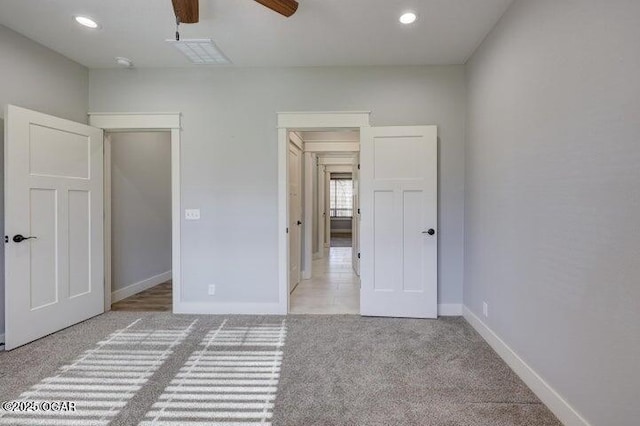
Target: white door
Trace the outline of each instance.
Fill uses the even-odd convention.
[[[361,136],[360,169],[361,247],[361,315],[424,318],[437,318],[437,126],[416,126],[411,127],[394,127],[364,128]]]
[[[301,164],[302,166],[302,151],[294,143],[289,142],[289,186],[289,255],[290,259],[289,278],[289,291],[293,291],[295,287],[300,281],[301,271],[300,266],[301,262],[302,208],[302,198],[301,196],[302,184],[301,180],[302,176]]]
[[[104,312],[103,203],[103,130],[9,105],[5,114],[5,210],[6,252],[5,256],[6,320],[6,350],[14,348]]]
[[[360,261],[359,257],[360,251],[360,201],[359,193],[360,189],[359,180],[360,180],[359,175],[360,169],[359,158],[357,158],[354,164],[352,174],[353,196],[352,228],[352,263],[354,271],[359,277],[360,273]]]

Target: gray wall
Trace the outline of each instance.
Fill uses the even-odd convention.
[[[88,69],[0,25],[0,118],[4,116],[5,104],[12,104],[80,122],[86,122],[88,101]],[[0,264],[0,334],[4,334],[4,244],[2,244]],[[4,175],[4,159],[0,163],[0,175]],[[2,208],[0,222],[4,228],[4,212]],[[0,193],[0,198],[4,199],[2,183]],[[4,138],[3,128],[1,133]]]
[[[118,290],[172,270],[171,268],[171,137],[169,132],[141,132],[137,133],[111,133],[112,192],[112,291]]]
[[[576,0],[516,1],[471,60],[468,67],[468,136],[467,149],[464,299],[466,306],[481,318],[483,300],[490,304],[487,324],[593,425],[620,426],[638,425],[640,384],[640,77],[640,3],[636,0]]]
[[[277,237],[277,146],[276,111],[371,110],[373,125],[435,124],[439,126],[440,144],[440,303],[461,303],[462,297],[465,84],[463,66],[447,67],[313,68],[276,69],[272,68],[92,70],[90,74],[90,107],[92,111],[179,111],[183,113],[182,150],[182,208],[201,208],[202,220],[182,223],[183,300],[205,302],[278,302]],[[216,284],[216,296],[207,296],[207,284]]]
[[[88,91],[89,72],[86,68],[47,48],[32,41],[5,27],[0,25],[0,105],[2,109],[0,116],[4,116],[4,106],[9,103],[22,107],[83,123],[87,123]]]

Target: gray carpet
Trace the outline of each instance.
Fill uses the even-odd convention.
[[[560,423],[462,318],[448,318],[435,321],[369,318],[350,316],[287,316],[285,334],[282,317],[234,316],[187,316],[153,313],[111,312],[12,351],[0,353],[0,401],[19,399],[21,395],[34,399],[64,399],[50,392],[63,392],[64,398],[79,403],[76,413],[0,413],[0,424],[58,425],[215,424],[247,423],[285,425],[560,425]],[[134,363],[126,361],[129,352],[137,357]],[[77,392],[77,385],[89,387]]]

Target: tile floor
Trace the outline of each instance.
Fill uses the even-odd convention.
[[[352,247],[332,247],[325,251],[325,257],[313,261],[313,275],[311,279],[301,281],[290,295],[290,314],[359,314],[360,286],[360,281],[352,269]]]

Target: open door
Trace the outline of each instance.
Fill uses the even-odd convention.
[[[5,231],[6,350],[9,350],[104,312],[103,179],[103,130],[10,105],[5,112]]]
[[[380,316],[426,318],[437,318],[437,126],[414,126],[410,127],[380,127],[364,128],[361,135],[360,169],[361,247],[361,315]]]
[[[302,150],[291,141],[289,144],[289,158],[288,162],[289,172],[289,183],[288,185],[289,193],[289,292],[293,291],[300,281],[301,275],[302,221]]]

